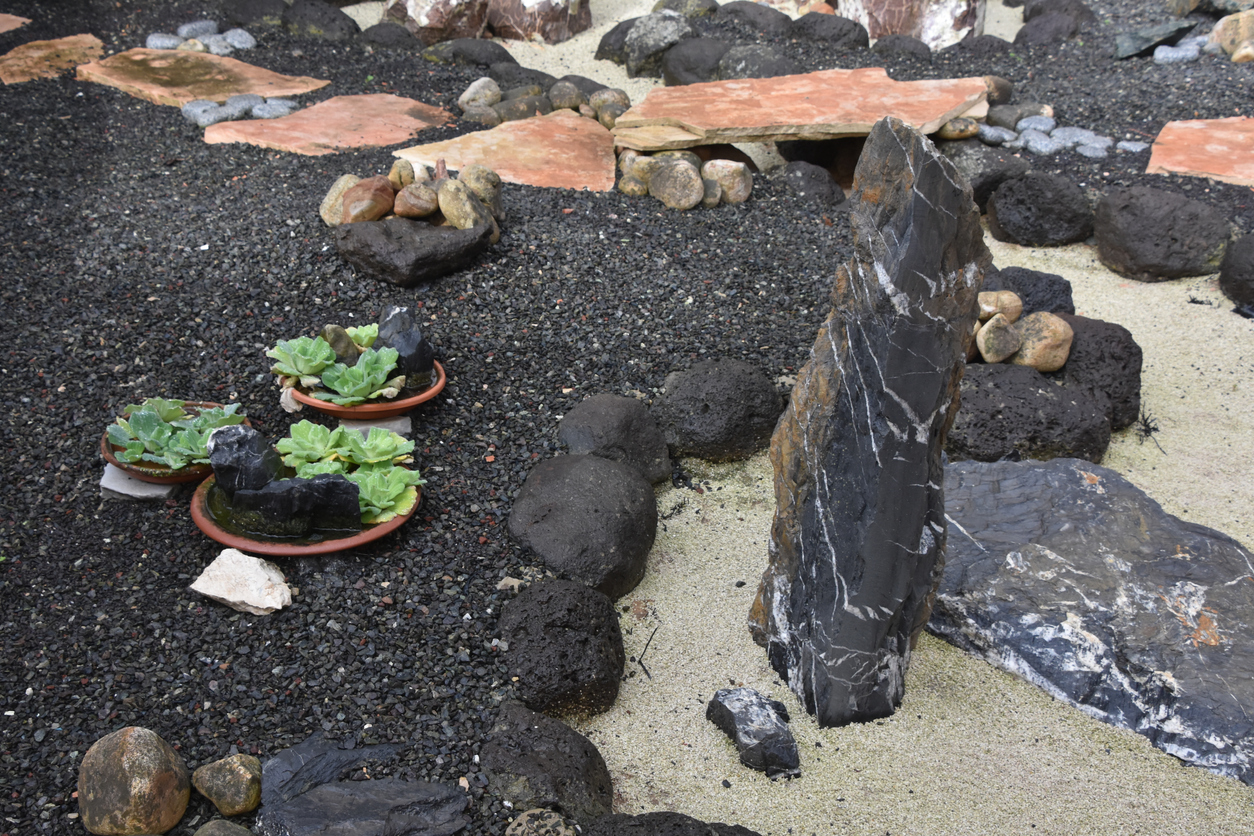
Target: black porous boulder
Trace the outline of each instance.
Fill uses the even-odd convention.
[[[1023,304],[1022,315],[1039,312],[1062,314],[1075,314],[1071,283],[1062,276],[1015,266],[987,274],[982,290],[987,291],[1007,290],[1016,293]]]
[[[1077,24],[1081,26],[1097,22],[1097,18],[1092,9],[1080,0],[1026,0],[1023,6],[1023,20],[1027,22],[1039,17],[1049,14],[1062,14],[1072,18]]]
[[[609,710],[617,696],[626,658],[617,613],[609,598],[596,590],[579,583],[556,579],[544,579],[533,584],[503,606],[498,626],[503,640],[507,643],[506,660],[521,699],[530,708],[539,712],[593,714]]]
[[[641,18],[629,18],[618,23],[603,35],[594,54],[595,60],[607,60],[620,65],[625,65],[627,61],[626,39],[634,24]]]
[[[1094,228],[1099,258],[1111,270],[1141,281],[1152,282],[1217,272],[1230,236],[1230,227],[1226,218],[1208,204],[1192,200],[1173,192],[1142,186],[1111,191],[1098,202]]]
[[[997,240],[1025,246],[1058,246],[1084,240],[1093,233],[1093,213],[1081,188],[1072,181],[1062,176],[1030,171],[1024,175],[1003,181],[992,193],[987,204],[989,230]]]
[[[793,22],[789,33],[791,37],[806,40],[819,41],[838,49],[860,49],[869,47],[869,36],[866,28],[853,20],[837,15],[809,12]]]
[[[629,77],[661,77],[661,67],[665,53],[679,42],[697,36],[687,18],[676,12],[665,10],[643,16],[634,22],[625,40],[626,60],[625,64]]]
[[[961,385],[960,408],[946,441],[946,451],[952,460],[996,461],[1004,458],[1021,459],[1083,458],[1095,462],[1100,461],[1109,445],[1111,434],[1109,401],[1104,394],[1084,387],[1064,387],[1029,366],[1002,364],[968,364]]]
[[[496,82],[503,91],[537,85],[542,90],[547,91],[558,79],[546,72],[521,66],[515,61],[498,61],[488,66],[488,75]]]
[[[1254,234],[1243,236],[1229,246],[1221,263],[1219,275],[1219,285],[1222,292],[1238,306],[1254,306]]]
[[[1079,34],[1081,26],[1071,15],[1055,12],[1041,15],[1025,23],[1015,35],[1014,42],[1015,46],[1029,46],[1053,44],[1068,40]]]
[[[789,188],[800,197],[818,205],[823,208],[842,203],[846,200],[843,192],[828,170],[820,166],[801,160],[795,160],[786,164],[782,170],[782,178]]]
[[[674,456],[694,456],[713,461],[730,461],[748,458],[768,445],[783,406],[782,399],[772,383],[761,370],[743,361],[727,358],[703,361],[687,370],[671,373],[664,382],[664,392],[654,405],[652,410]]]
[[[647,555],[653,544],[657,525],[656,499],[650,483],[631,465],[591,455],[555,456],[536,465],[528,475],[514,503],[508,522],[510,534],[522,545],[532,550],[556,573],[588,585],[615,600],[633,589],[644,576]]]
[[[662,60],[662,77],[666,86],[679,86],[718,80],[719,61],[729,49],[731,45],[717,39],[700,37],[689,39],[678,44],[667,51]]]
[[[467,230],[433,226],[429,223],[401,218],[390,218],[380,221],[341,224],[332,230],[332,235],[340,255],[362,273],[372,278],[407,288],[432,281],[466,266],[489,247],[493,229],[491,225],[485,224]]]
[[[601,818],[584,827],[582,836],[761,836],[756,832],[742,826],[722,823],[707,823],[677,812],[663,811],[632,816],[627,814],[612,814]]]
[[[908,35],[900,34],[890,34],[879,38],[871,48],[876,55],[885,55],[908,56],[927,62],[932,62],[932,50],[924,41]]]
[[[360,37],[362,41],[376,47],[399,50],[413,50],[418,49],[422,46],[421,41],[402,25],[391,21],[382,21],[363,30]]]
[[[518,810],[540,808],[555,809],[582,825],[612,812],[613,797],[612,780],[605,762],[595,745],[561,721],[533,711],[515,700],[502,703],[495,722],[480,750],[480,761],[487,776],[492,794],[509,802]]]
[[[952,162],[958,171],[971,185],[975,202],[982,212],[987,211],[989,200],[993,192],[1005,181],[1019,177],[1029,172],[1030,166],[1027,161],[1008,150],[989,146],[976,138],[936,143],[937,148]]]
[[[517,60],[500,43],[480,38],[457,38],[430,45],[422,51],[422,58],[436,63],[466,66],[490,67],[496,64],[518,64]]]
[[[221,0],[219,7],[226,27],[241,27],[257,25],[277,26],[281,25],[283,16],[288,7],[284,0]]]
[[[723,80],[776,77],[803,73],[804,69],[793,59],[780,56],[771,47],[758,45],[742,45],[729,48],[720,58],[718,68],[718,79]]]
[[[1077,386],[1102,391],[1109,398],[1111,429],[1117,431],[1132,425],[1138,418],[1140,410],[1142,351],[1127,329],[1118,324],[1060,312],[1060,317],[1071,326],[1073,334],[1070,352],[1064,366],[1054,376],[1060,376],[1067,388]]]
[[[651,484],[670,478],[672,467],[665,439],[647,408],[637,399],[603,393],[586,399],[564,416],[559,426],[559,440],[566,445],[571,455],[589,454],[625,464],[636,470]]]
[[[282,25],[294,35],[336,41],[344,40],[357,36],[360,30],[355,20],[337,7],[322,0],[295,0],[282,14]]]
[[[729,19],[738,21],[750,28],[771,37],[787,36],[792,29],[793,19],[780,10],[748,0],[734,0],[720,6],[716,14],[716,19],[721,20]]]
[[[960,51],[975,59],[995,59],[1009,52],[1013,46],[1010,42],[996,36],[984,34],[986,35],[969,35],[957,43],[945,48],[941,51]]]

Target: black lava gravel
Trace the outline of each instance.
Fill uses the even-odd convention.
[[[304,157],[238,145],[207,145],[180,113],[68,75],[0,88],[0,302],[8,343],[0,357],[0,558],[0,683],[0,834],[82,833],[73,794],[81,756],[98,737],[127,725],[145,725],[163,736],[193,768],[236,751],[268,756],[317,732],[350,745],[407,743],[403,757],[367,767],[368,775],[469,782],[475,834],[500,834],[511,816],[490,794],[474,757],[499,701],[512,694],[507,667],[493,645],[502,576],[534,577],[539,567],[504,534],[511,499],[534,462],[557,453],[558,418],[587,395],[655,393],[667,373],[709,356],[729,355],[755,363],[775,379],[799,368],[825,311],[833,270],[850,253],[846,216],[804,205],[773,178],[759,177],[748,205],[676,213],[647,198],[506,186],[504,236],[475,267],[421,290],[403,290],[358,277],[338,256],[316,209],[340,173],[384,174],[393,160],[387,149]],[[235,613],[185,589],[220,549],[196,530],[188,513],[189,490],[155,505],[100,500],[99,434],[125,405],[152,396],[241,402],[258,428],[278,439],[289,425],[262,350],[277,339],[315,332],[325,322],[368,322],[388,304],[416,305],[451,377],[443,396],[414,414],[419,461],[429,482],[417,518],[386,539],[342,556],[280,561],[298,594],[292,607],[266,618]],[[1170,118],[1221,118],[1246,112],[1252,68],[1206,56],[1197,64],[1158,66],[1146,59],[1111,62],[1114,33],[1165,18],[1150,5],[1092,2],[1101,22],[1074,42],[979,58],[959,50],[938,54],[932,64],[822,49],[799,41],[774,44],[812,69],[884,64],[897,79],[997,74],[1015,82],[1019,99],[1052,103],[1062,123],[1149,141]],[[272,70],[333,80],[303,103],[342,94],[385,91],[449,107],[479,72],[428,65],[412,55],[298,38],[254,27],[260,46],[240,57]],[[31,40],[94,32],[112,53],[214,12],[187,0],[148,4],[11,0],[4,10],[35,22],[0,36],[0,53]],[[1070,175],[1097,194],[1111,186],[1146,182],[1214,204],[1245,231],[1252,227],[1250,190],[1188,178],[1144,176],[1147,153],[1093,161],[1065,152],[1032,165]],[[214,813],[196,794],[176,834],[189,834]],[[737,24],[720,24],[720,32],[750,43],[755,37]],[[438,140],[467,130],[456,124],[424,135]]]

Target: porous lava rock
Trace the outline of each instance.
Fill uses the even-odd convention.
[[[594,55],[595,60],[606,60],[622,65],[626,63],[627,59],[626,39],[632,28],[640,17],[622,20],[604,34],[599,42]]]
[[[93,743],[84,756],[79,768],[77,790],[79,815],[87,831],[100,836],[138,836],[142,834],[162,834],[172,829],[182,817],[190,797],[190,784],[187,770],[181,757],[156,733],[146,728],[131,726],[106,735]]]
[[[665,52],[661,66],[661,74],[666,86],[677,86],[718,80],[719,61],[729,50],[730,44],[713,38],[699,37],[683,41]]]
[[[771,382],[760,369],[746,362],[730,358],[718,358],[701,362],[688,369],[672,373],[663,381],[664,392],[654,404],[652,411],[674,456],[692,456],[713,461],[732,461],[747,458],[767,446],[783,406],[781,397]]]
[[[561,721],[533,711],[516,701],[510,700],[502,703],[495,722],[480,749],[480,760],[489,780],[489,788],[493,795],[509,801],[516,809],[547,808],[558,810],[581,825],[612,812],[613,798],[612,780],[603,757],[590,741]]]
[[[683,40],[697,36],[683,15],[664,9],[639,18],[629,30],[624,43],[626,58],[625,64],[629,77],[660,76],[662,59],[666,51]]]
[[[1070,15],[1055,12],[1039,16],[1027,22],[1017,31],[1013,43],[1018,46],[1031,46],[1052,44],[1071,39],[1080,33],[1080,24]]]
[[[1103,457],[1111,439],[1110,402],[1105,395],[1085,386],[1063,387],[1031,367],[999,364],[969,364],[961,384],[961,407],[949,433],[946,450],[953,460],[995,461],[1006,457],[1045,460],[1059,457],[1082,458],[1097,462]]]
[[[656,422],[643,403],[634,398],[601,393],[586,399],[564,416],[559,428],[559,440],[566,445],[571,455],[589,454],[625,464],[636,470],[650,483],[657,483],[670,478],[672,467],[666,442]]]
[[[656,536],[657,514],[656,500],[650,483],[631,465],[591,455],[555,456],[536,465],[528,475],[515,501],[508,520],[509,533],[523,546],[532,550],[556,573],[593,587],[614,600],[635,588],[644,575],[646,559]]]
[[[783,167],[781,174],[785,182],[794,193],[821,207],[827,207],[844,202],[844,195],[828,170],[820,166],[801,160],[793,160]]]
[[[407,288],[432,281],[466,266],[489,247],[494,228],[489,224],[465,230],[448,227],[436,227],[424,222],[395,217],[379,221],[343,224],[335,228],[332,235],[339,253],[343,258],[368,277]]]
[[[1045,312],[1057,314],[1075,314],[1072,292],[1072,284],[1060,275],[1015,266],[989,272],[982,287],[986,291],[1011,291],[1018,296],[1022,304],[1021,314],[1030,314],[1036,312]]]
[[[540,712],[595,714],[609,710],[617,696],[626,658],[617,613],[609,598],[584,584],[558,579],[545,579],[532,584],[503,606],[498,627],[508,647],[506,659],[521,700],[530,708]]]
[[[728,80],[752,78],[769,78],[781,76],[801,74],[805,71],[798,63],[788,57],[781,57],[771,46],[751,45],[732,46],[719,59],[717,73],[719,80]]]
[[[1061,313],[1060,317],[1072,328],[1073,336],[1068,360],[1059,373],[1067,388],[1086,387],[1103,392],[1109,398],[1111,430],[1117,431],[1132,425],[1140,414],[1141,390],[1142,350],[1128,330],[1121,325],[1087,317]]]
[[[1082,190],[1072,181],[1062,176],[1030,171],[1021,176],[1005,180],[992,192],[987,204],[989,230],[997,240],[1025,246],[1057,246],[1084,240],[1093,233],[1093,213]]]
[[[437,63],[488,68],[496,64],[517,65],[517,60],[502,44],[479,38],[456,38],[427,46],[421,54],[424,59]]]
[[[958,389],[977,316],[977,294],[989,259],[969,186],[926,138],[897,119],[885,118],[872,128],[856,169],[851,213],[855,257],[838,270],[829,314],[819,332],[771,443],[777,506],[767,567],[750,616],[750,629],[773,666],[823,727],[890,715],[900,703],[913,642],[925,622],[943,564],[944,512],[942,446],[957,407]]]
[[[1110,191],[1098,202],[1094,228],[1099,258],[1111,270],[1141,281],[1152,282],[1217,272],[1231,233],[1228,221],[1219,211],[1207,204],[1189,199],[1174,192],[1142,186]]]
[[[747,0],[732,0],[732,2],[722,4],[716,14],[717,20],[730,19],[740,21],[750,28],[771,37],[783,37],[789,33],[793,25],[793,19],[779,9]]]
[[[410,781],[389,777],[379,779],[321,784],[280,805],[263,807],[255,825],[258,836],[315,836],[327,833],[329,823],[339,832],[358,836],[449,836],[462,830],[471,822],[465,810],[470,798],[457,784]]]
[[[1254,234],[1240,237],[1228,247],[1221,263],[1219,274],[1219,287],[1227,297],[1239,306],[1254,306]]]
[[[907,55],[923,61],[932,62],[932,50],[927,43],[918,38],[905,34],[890,34],[879,38],[871,48],[877,55]]]
[[[612,814],[601,818],[584,827],[582,836],[761,836],[758,833],[742,826],[722,823],[708,823],[677,812],[663,811],[632,816],[627,814]]]
[[[288,31],[297,36],[321,38],[332,41],[342,41],[356,36],[360,30],[356,22],[347,14],[335,6],[322,0],[294,0],[282,14],[282,24]]]
[[[1047,462],[952,463],[945,471],[946,512],[950,519],[948,562],[928,629],[998,667],[1021,676],[1105,722],[1146,735],[1154,745],[1188,763],[1254,784],[1254,645],[1246,639],[1254,628],[1254,584],[1250,583],[1251,556],[1245,547],[1222,533],[1169,515],[1155,502],[1112,470],[1072,458]]]
[[[789,34],[794,38],[817,41],[836,49],[852,49],[867,48],[869,44],[868,30],[862,25],[848,18],[837,15],[809,12],[793,22]]]

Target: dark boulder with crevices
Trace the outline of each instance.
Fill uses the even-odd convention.
[[[731,358],[716,358],[668,375],[663,384],[664,393],[655,401],[652,412],[669,444],[672,455],[697,457],[713,461],[732,461],[748,458],[768,445],[783,406],[782,399],[772,383],[760,369],[746,362]]]

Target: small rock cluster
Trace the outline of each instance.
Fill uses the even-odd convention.
[[[485,76],[474,81],[458,99],[464,120],[493,127],[502,123],[550,113],[557,109],[569,109],[589,118],[595,119],[608,129],[613,129],[617,118],[631,107],[630,98],[623,90],[609,87],[581,76],[569,75],[553,81],[547,87],[542,83],[548,79],[539,78],[519,86],[503,90],[496,79]]]
[[[997,105],[990,107],[984,122],[978,125],[978,138],[985,144],[1014,151],[1025,150],[1035,155],[1046,156],[1065,150],[1073,150],[1080,155],[1093,159],[1105,158],[1113,145],[1118,151],[1132,153],[1143,151],[1150,147],[1146,142],[1122,141],[1116,143],[1114,139],[1088,129],[1058,125],[1050,106],[1034,103],[1024,103],[1017,105]]]
[[[1064,320],[1049,312],[1034,312],[1021,319],[1023,304],[1018,295],[1011,291],[982,292],[978,295],[979,319],[969,360],[978,355],[986,363],[1006,363],[1029,366],[1043,372],[1055,371],[1062,367],[1069,355],[1073,334],[1072,329]]]
[[[1229,55],[1233,63],[1244,63],[1254,60],[1254,10],[1247,9],[1224,17],[1217,22],[1209,36],[1204,49],[1209,52],[1220,51]]]
[[[219,34],[218,22],[211,20],[201,20],[181,25],[176,34],[160,33],[149,34],[144,45],[149,49],[166,50],[182,50],[194,52],[207,52],[215,55],[226,56],[237,50],[249,50],[257,45],[256,39],[244,28],[233,28]]]
[[[753,181],[750,169],[746,163],[724,159],[702,160],[695,152],[682,150],[662,151],[648,155],[627,148],[619,155],[618,166],[622,174],[617,187],[623,193],[634,196],[653,196],[671,209],[688,210],[700,205],[710,209],[722,203],[737,204],[745,202],[752,192]]]
[[[203,128],[221,122],[232,121],[248,118],[268,119],[286,116],[298,109],[299,105],[292,100],[284,98],[265,98],[256,94],[238,94],[229,97],[222,105],[210,100],[194,100],[183,105],[181,111],[185,119]]]

